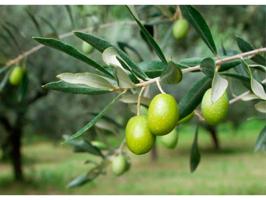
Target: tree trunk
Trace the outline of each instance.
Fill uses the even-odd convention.
[[[150,153],[151,157],[149,158],[151,158],[151,162],[156,162],[158,159],[158,153],[156,144],[154,144],[153,148],[151,150],[151,155]]]
[[[217,134],[217,130],[215,126],[208,126],[207,129],[209,132],[213,142],[214,148],[215,150],[219,150],[220,148],[220,144],[219,139]]]
[[[14,128],[11,130],[10,134],[10,145],[11,147],[10,156],[12,164],[14,177],[15,181],[23,181],[24,178],[22,166],[22,154],[21,150],[22,144],[21,145],[22,133],[22,116],[20,116],[18,115]]]

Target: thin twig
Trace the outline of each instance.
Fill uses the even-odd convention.
[[[240,100],[247,95],[251,94],[251,92],[249,91],[247,91],[237,96],[229,101],[229,104],[232,104],[238,101],[239,100]]]
[[[156,79],[156,83],[159,90],[162,94],[166,94],[165,93],[162,88],[160,84],[159,79]]]
[[[35,46],[19,55],[13,59],[9,60],[5,65],[4,67],[8,67],[18,63],[18,62],[34,53],[38,51],[44,47],[46,46],[40,44],[36,46]],[[110,27],[114,25],[120,25],[125,24],[130,25],[134,25],[137,23],[134,21],[122,21],[120,22],[112,22],[100,25],[98,28],[103,29],[101,28],[106,28]],[[74,35],[72,34],[77,31],[82,32],[87,32],[92,31],[94,27],[90,27],[92,26],[77,30],[74,30],[70,32],[65,33],[61,35],[59,35],[59,39],[62,39],[67,38]]]
[[[140,115],[140,106],[141,98],[142,94],[145,89],[145,86],[143,86],[140,91],[139,96],[138,94],[137,107],[137,115]]]
[[[227,62],[234,60],[239,59],[246,57],[252,57],[256,55],[257,54],[261,53],[266,52],[266,48],[261,48],[257,49],[250,51],[242,53],[227,57],[221,59],[217,59],[215,62],[216,65],[220,65]],[[183,69],[182,72],[185,73],[189,72],[198,71],[200,70],[200,65],[195,65],[197,66],[186,68],[188,69]]]

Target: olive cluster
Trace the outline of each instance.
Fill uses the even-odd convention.
[[[148,110],[147,115],[140,115],[132,117],[128,122],[126,126],[126,142],[129,150],[138,155],[146,153],[150,151],[154,144],[156,136],[162,136],[170,134],[175,135],[177,139],[177,134],[175,130],[174,130],[177,124],[179,117],[179,107],[174,97],[168,94],[157,94],[152,100],[149,106]]]
[[[135,154],[140,155],[149,152],[152,148],[155,142],[156,136],[160,140],[162,144],[169,148],[175,148],[177,143],[178,137],[176,129],[175,129],[177,125],[189,120],[193,117],[194,113],[193,112],[184,118],[179,121],[179,106],[175,99],[172,95],[166,94],[157,94],[152,100],[149,106],[148,110],[147,115],[138,115],[131,118],[128,122],[126,126],[126,142],[129,150]],[[218,123],[225,118],[226,114],[227,115],[229,104],[228,98],[226,92],[216,101],[214,103],[211,99],[211,89],[206,91],[203,97],[201,107],[201,111],[204,119],[209,125],[214,125]]]

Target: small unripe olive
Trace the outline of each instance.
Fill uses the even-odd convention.
[[[24,73],[24,69],[22,67],[18,66],[16,66],[12,71],[9,77],[9,83],[12,85],[16,86],[20,84],[23,78]]]
[[[112,170],[115,175],[119,176],[126,172],[129,168],[129,164],[126,158],[122,155],[119,155],[115,157],[112,160]]]
[[[149,106],[148,111],[148,126],[151,133],[157,136],[163,135],[167,134],[172,131],[175,127],[179,118],[179,107],[174,97],[168,94],[157,94],[152,100]]]
[[[140,154],[144,154],[150,151],[154,143],[155,138],[153,134],[152,135],[148,127],[147,118],[146,116],[141,115],[139,116],[135,116],[131,118],[128,122],[126,126],[126,142],[129,149],[131,151],[135,154],[140,155]]]
[[[187,20],[183,19],[180,19],[176,21],[173,26],[173,33],[174,37],[178,40],[183,38],[187,35],[189,27],[189,22],[188,24]]]
[[[172,149],[176,147],[178,140],[178,134],[176,129],[174,128],[171,132],[167,134],[162,136],[158,136],[158,138],[159,142],[163,144],[166,147],[170,149]]]
[[[83,42],[82,45],[82,51],[87,54],[93,53],[92,52],[94,48],[93,47],[93,46],[86,42]]]
[[[216,102],[212,102],[211,95],[211,89],[208,89],[205,93],[202,100],[201,107],[201,111],[203,116],[207,123],[211,125],[215,125],[217,124],[225,118],[228,112],[229,102],[226,91]]]

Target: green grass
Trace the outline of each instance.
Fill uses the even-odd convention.
[[[117,178],[108,170],[106,175],[100,177],[93,182],[82,187],[74,189],[67,189],[66,184],[74,177],[86,171],[88,166],[82,163],[90,156],[85,154],[73,154],[70,148],[60,145],[55,145],[46,141],[27,144],[23,151],[26,158],[25,166],[25,170],[27,177],[27,182],[22,184],[12,182],[12,175],[10,167],[5,163],[0,165],[0,194],[266,194],[266,170],[265,172],[266,160],[265,153],[254,153],[254,146],[258,133],[263,126],[263,122],[255,121],[250,121],[242,125],[238,131],[233,131],[229,124],[219,127],[219,135],[221,140],[222,148],[219,152],[212,151],[212,144],[208,134],[200,129],[199,140],[202,157],[201,163],[196,171],[192,175],[189,171],[189,159],[190,147],[193,139],[194,127],[188,126],[180,128],[179,147],[175,150],[167,150],[159,145],[159,160],[155,163],[151,163],[149,155],[137,156],[130,154],[131,158],[132,166],[131,170],[123,176]]]

